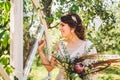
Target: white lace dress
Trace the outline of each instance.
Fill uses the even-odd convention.
[[[83,41],[80,46],[75,50],[77,51],[74,51],[70,56],[71,61],[73,58],[84,55],[85,53],[89,54],[93,54],[96,53],[96,49],[94,48],[95,47],[91,48],[92,43],[89,41]],[[59,72],[56,78],[56,80],[66,80],[64,75],[65,73],[64,69],[61,67],[59,70]],[[65,55],[63,52],[63,50],[62,45],[59,45],[59,47],[60,51],[56,54],[59,55],[63,55],[61,56]],[[91,76],[92,75],[88,76],[91,78],[88,80],[96,80],[94,75]],[[92,60],[86,60],[85,63],[88,63]],[[93,77],[94,76],[94,79],[92,79]],[[61,53],[60,54],[60,52],[61,52]]]

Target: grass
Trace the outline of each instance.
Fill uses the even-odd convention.
[[[30,79],[28,80],[44,80],[44,79],[47,75],[48,72],[47,71],[44,66],[35,66],[37,67],[33,66],[30,74],[29,73],[29,77]],[[119,74],[115,74],[111,73],[112,72],[114,72],[114,70],[110,71],[112,70],[109,71],[110,73],[108,73],[109,68],[108,70],[107,68],[107,70],[105,70],[99,73],[98,75],[98,77],[99,75],[98,80],[120,80],[120,75]],[[52,72],[52,79],[50,80],[55,80],[56,77],[58,73],[59,69],[57,68],[55,68]],[[116,70],[115,71],[116,73]],[[107,72],[107,73],[106,74],[106,72]]]
[[[45,77],[47,77],[48,73],[44,66],[32,66],[32,69],[29,75],[30,80],[44,80]],[[56,67],[57,68],[53,69],[51,75],[52,73],[51,78],[52,76],[52,80],[56,80],[55,79],[59,71],[60,70]]]

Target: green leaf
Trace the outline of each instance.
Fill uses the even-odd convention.
[[[14,76],[14,80],[20,80],[15,76]]]
[[[2,31],[0,34],[0,41],[3,36],[5,31]]]
[[[45,19],[51,22],[52,22],[54,18],[52,17],[46,17]]]
[[[0,58],[0,63],[5,64],[3,65],[7,65],[9,62],[9,55],[2,55]]]
[[[120,2],[118,5],[119,9],[120,7]]]
[[[7,67],[5,67],[6,72],[9,74],[13,72],[13,67],[11,65],[7,65]]]
[[[75,5],[73,5],[70,10],[73,12],[75,12],[79,11],[79,7]]]
[[[8,43],[9,38],[9,34],[6,32],[3,39],[2,45],[6,48]]]
[[[9,12],[11,7],[11,4],[9,2],[5,2],[4,4],[4,8],[6,12]]]
[[[60,19],[61,15],[62,17],[62,12],[58,11],[57,13],[56,11],[56,18],[59,19]]]

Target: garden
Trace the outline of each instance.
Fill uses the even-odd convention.
[[[47,39],[47,41],[49,41],[50,47],[44,47],[44,51],[49,58],[50,54],[47,53],[47,49],[50,48],[51,50],[51,55],[55,51],[54,47],[55,43],[61,39],[59,28],[60,17],[64,14],[70,12],[77,13],[81,18],[86,29],[86,39],[90,40],[94,45],[96,48],[98,53],[101,53],[107,55],[111,55],[115,57],[117,54],[117,57],[120,56],[120,0],[23,0],[22,3],[23,7],[22,8],[23,15],[22,19],[23,27],[23,38],[22,43],[23,51],[23,71],[25,68],[30,54],[34,48],[34,45],[37,40],[37,36],[39,33],[39,29],[46,26],[41,21],[45,21],[47,29],[47,34],[49,34],[49,40],[47,38],[46,35],[42,34],[45,35],[40,39]],[[1,0],[0,3],[0,62],[2,66],[6,72],[9,76],[13,73],[14,73],[15,68],[11,62],[11,53],[12,49],[11,47],[12,43],[12,39],[10,35],[12,34],[11,30],[12,31],[10,23],[13,21],[10,17],[12,15],[11,10],[14,6],[12,0]],[[29,75],[28,73],[27,80],[43,80],[48,77],[48,73],[49,74],[43,65],[39,55],[37,51],[36,50],[34,59],[30,68]],[[106,69],[99,72],[98,75],[98,80],[120,80],[120,62],[116,63],[111,63],[110,67]],[[55,76],[56,77],[59,70],[57,66],[56,66],[54,70],[50,73],[51,80],[55,80]],[[37,1],[38,7],[34,4],[34,1]],[[18,78],[15,74],[14,79],[15,80],[19,79]],[[42,13],[42,18],[40,18],[40,11],[44,13]],[[100,59],[102,58],[101,56]]]

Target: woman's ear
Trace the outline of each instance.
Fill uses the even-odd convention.
[[[75,30],[74,27],[73,29],[71,29],[72,34]]]

